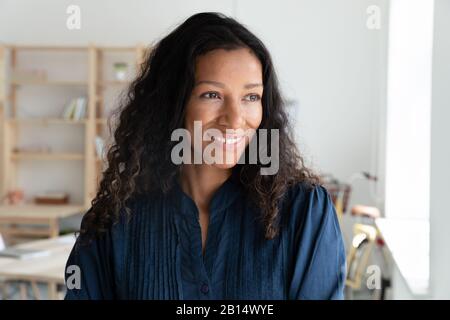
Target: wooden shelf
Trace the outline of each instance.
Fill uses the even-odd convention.
[[[83,168],[83,181],[80,185],[83,207],[89,207],[97,189],[102,166],[106,164],[106,160],[97,157],[95,140],[96,136],[103,136],[108,120],[108,110],[106,104],[110,102],[109,95],[124,90],[131,84],[133,80],[118,81],[108,72],[115,62],[124,60],[137,68],[130,68],[131,73],[137,72],[148,49],[140,43],[135,46],[121,46],[92,44],[81,46],[76,46],[10,44],[0,45],[0,87],[6,87],[7,91],[0,95],[0,178],[0,194],[5,194],[10,190],[14,190],[17,186],[18,173],[21,169],[20,161],[48,161],[71,160],[80,161]],[[81,94],[80,89],[87,98],[86,111],[86,117],[79,120],[71,120],[58,117],[58,113],[53,116],[46,117],[42,112],[34,113],[42,118],[18,117],[22,114],[18,102],[22,94],[35,99],[31,91],[21,90],[21,86],[39,90],[43,88],[45,95],[66,94],[68,99]],[[84,149],[65,152],[47,151],[33,152],[17,149],[23,134],[29,134],[25,129],[24,125],[36,126],[38,130],[47,130],[46,125],[55,125],[55,130],[66,130],[68,126],[77,126],[76,135],[83,141]],[[52,70],[57,67],[52,64],[38,64],[30,65],[31,60],[26,62],[26,70],[30,69],[29,73],[23,70],[22,59],[28,59],[28,55],[33,55],[50,62],[56,54],[64,63],[63,67],[68,69],[65,73],[53,76]],[[83,74],[67,79],[73,73],[71,68],[78,68],[72,64],[74,54],[83,58]],[[30,211],[30,215],[36,215],[33,206]],[[35,73],[30,71],[43,69],[41,73]],[[64,165],[64,163],[55,163],[55,165]],[[132,79],[135,74],[129,74]],[[51,188],[52,182],[48,182]]]
[[[103,81],[98,83],[98,85],[102,87],[111,86],[125,86],[131,84],[132,81],[131,80],[121,81],[116,80],[113,80],[109,81]]]
[[[87,52],[90,46],[65,46],[43,45],[4,45],[4,48],[23,51],[81,51]],[[136,51],[138,47],[144,48],[144,45],[137,46],[116,46],[100,45],[96,45],[95,48],[100,51],[119,52],[128,52],[132,53]]]
[[[88,47],[84,46],[54,46],[48,45],[50,46],[40,45],[7,45],[6,48],[17,50],[30,51],[87,51]]]
[[[83,125],[85,124],[87,120],[85,119],[78,120],[74,120],[59,118],[15,118],[11,119],[8,119],[7,122],[11,124],[40,124],[44,125],[51,124],[62,124],[79,125]]]
[[[87,86],[89,82],[83,81],[57,81],[49,80],[51,81],[45,80],[24,80],[19,81],[15,80],[17,81],[11,81],[11,85],[20,86],[18,85],[39,86]]]
[[[24,81],[11,81],[11,85],[20,86],[20,85],[37,86],[88,86],[88,82],[82,81],[51,81],[28,80]],[[126,86],[132,83],[132,80],[122,81],[117,81],[111,80],[113,81],[106,81],[98,82],[97,85],[101,87],[114,86]]]
[[[49,233],[48,229],[42,228],[36,228],[35,226],[31,227],[22,227],[10,226],[10,227],[2,232],[4,236],[9,237],[21,236],[25,234],[29,236],[46,237]]]
[[[64,153],[38,152],[12,152],[11,156],[13,160],[80,160],[84,159],[84,154],[80,153]]]
[[[108,46],[99,46],[98,49],[102,51],[107,51],[124,52],[128,52],[126,51],[134,52],[136,51],[136,47],[132,46],[128,47]]]

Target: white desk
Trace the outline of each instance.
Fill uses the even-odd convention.
[[[65,266],[71,250],[75,242],[75,238],[74,234],[48,239],[35,241],[21,244],[15,247],[19,248],[41,249],[50,251],[50,256],[32,258],[23,260],[11,258],[0,257],[0,278],[4,280],[13,281],[25,281],[31,284],[34,294],[39,297],[40,294],[36,284],[42,282],[48,284],[48,289],[49,299],[56,299],[57,295],[56,288],[58,284],[64,284]],[[25,290],[21,287],[21,291]]]
[[[412,294],[416,296],[423,296],[428,294],[429,288],[430,264],[430,244],[429,221],[425,220],[401,219],[381,218],[376,220],[376,224],[386,244],[399,271],[409,288]]]

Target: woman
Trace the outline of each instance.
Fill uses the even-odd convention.
[[[288,130],[288,121],[269,53],[260,40],[235,20],[216,13],[202,13],[192,16],[157,44],[147,58],[124,103],[114,135],[114,143],[108,152],[108,167],[105,171],[96,197],[83,219],[79,236],[67,263],[66,283],[68,287],[66,299],[342,299],[345,280],[345,252],[337,219],[329,194],[320,184],[318,177],[305,167]],[[175,162],[173,150],[181,143],[172,136],[179,128],[189,133],[188,148],[182,151],[183,163]],[[204,156],[210,145],[228,161],[194,161],[195,156]],[[271,162],[276,162],[276,172],[263,174],[269,163],[262,161],[259,150],[271,149]],[[250,146],[263,130],[269,136],[258,141],[258,158],[252,163],[239,160],[256,154]],[[196,124],[200,123],[202,131],[215,131],[223,135],[212,135],[195,143]],[[72,270],[79,270],[80,278],[73,277]]]

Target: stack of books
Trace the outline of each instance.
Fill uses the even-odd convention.
[[[86,114],[86,110],[87,100],[85,97],[80,97],[78,98],[72,99],[67,105],[64,110],[63,114],[63,118],[69,120],[80,120],[84,118]]]

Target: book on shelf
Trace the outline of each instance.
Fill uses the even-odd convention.
[[[71,119],[76,105],[76,103],[74,99],[72,99],[66,106],[63,113],[63,118],[66,119]]]
[[[1,250],[0,251],[0,257],[5,257],[9,258],[22,259],[20,260],[35,258],[41,257],[45,257],[50,255],[50,251],[47,250],[35,249],[15,248],[11,247]]]
[[[95,140],[96,152],[98,157],[102,159],[104,150],[104,139],[101,137],[100,136],[96,136]]]
[[[80,120],[84,118],[86,114],[87,99],[84,97],[77,97],[79,98],[72,99],[66,106],[63,113],[63,118],[67,120]]]

